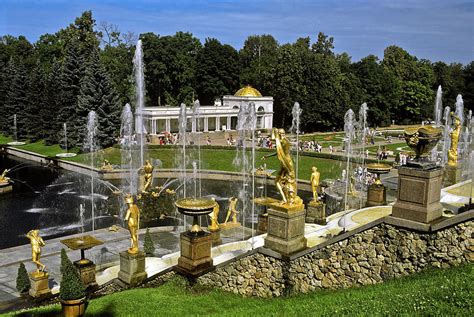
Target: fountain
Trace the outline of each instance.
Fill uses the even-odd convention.
[[[192,113],[192,123],[191,140],[193,144],[194,149],[191,154],[191,158],[195,163],[197,160],[197,169],[201,172],[201,139],[200,134],[201,136],[200,129],[201,129],[200,124],[201,119],[200,116],[200,104],[199,100],[195,100],[193,104]],[[196,181],[198,185],[198,190],[199,194],[195,193],[195,197],[201,197],[201,173],[197,173],[193,175],[193,180],[196,185]]]
[[[25,144],[25,142],[18,141],[17,134],[17,116],[15,113],[13,116],[13,133],[14,141],[7,143],[8,145],[15,146],[20,146]]]
[[[434,119],[436,127],[441,125],[442,99],[442,88],[440,84],[437,90],[436,98],[434,108]]]
[[[2,173],[1,175],[0,173],[0,194],[5,194],[11,192],[13,189],[12,182],[9,177],[5,176],[11,171],[8,169],[4,169]]]
[[[295,133],[296,135],[296,166],[295,170],[296,176],[296,181],[298,180],[299,164],[299,145],[300,123],[300,117],[302,113],[302,110],[298,102],[295,102],[293,107],[292,110],[292,124],[290,129],[291,133]]]
[[[441,166],[445,166],[447,162],[448,151],[450,147],[450,139],[449,135],[450,131],[450,112],[451,110],[449,106],[445,106],[443,117],[444,125],[442,138],[441,145],[442,143],[441,149],[442,147],[441,154],[441,158],[440,160]]]
[[[136,135],[138,139],[138,143],[140,148],[140,157],[139,166],[143,166],[145,159],[146,135],[146,131],[143,118],[143,113],[145,93],[145,88],[144,69],[143,60],[142,41],[138,40],[136,47],[134,56],[133,63],[135,82],[136,104],[136,123],[135,127]]]
[[[67,124],[65,123],[63,123],[63,127],[64,139],[63,137],[64,143],[64,147],[66,151],[66,153],[60,153],[56,154],[56,157],[63,158],[67,158],[74,157],[78,154],[74,153],[70,153],[68,152],[68,148],[67,129]]]
[[[86,139],[84,142],[84,150],[90,153],[90,164],[91,170],[90,168],[91,190],[91,211],[92,227],[92,231],[95,231],[95,212],[94,191],[95,173],[94,169],[95,163],[94,159],[95,155],[99,148],[97,142],[96,138],[98,130],[98,122],[96,114],[94,111],[89,111],[88,116],[86,130]]]

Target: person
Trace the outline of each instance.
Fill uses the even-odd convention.
[[[313,194],[313,199],[316,203],[318,200],[318,196],[317,189],[319,185],[320,177],[320,172],[318,171],[316,166],[313,166],[312,168],[312,172],[310,180]]]
[[[143,171],[145,180],[144,178],[143,192],[147,192],[151,186],[152,185],[153,177],[153,172],[154,168],[152,164],[151,164],[149,160],[145,160],[145,165],[141,167],[139,171]]]
[[[131,241],[131,245],[127,252],[130,254],[136,254],[139,252],[138,243],[138,235],[140,215],[140,211],[137,205],[134,202],[133,197],[130,193],[125,199],[125,201],[128,206],[128,208],[126,212],[125,221],[127,221],[128,227],[130,233]]]
[[[209,147],[211,144],[211,140],[210,136],[207,136],[207,138],[206,142]]]
[[[45,246],[45,244],[43,240],[40,236],[39,234],[39,230],[30,230],[26,235],[30,240],[31,247],[32,251],[32,262],[36,264],[37,268],[36,272],[38,273],[45,272],[45,265],[40,262],[41,251],[41,247]]]
[[[297,205],[301,204],[302,202],[301,198],[297,196],[297,188],[295,176],[295,171],[290,151],[291,147],[291,143],[285,135],[284,129],[272,128],[272,139],[275,140],[276,148],[276,152],[265,156],[261,159],[276,155],[280,163],[280,169],[276,177],[275,182],[276,186],[282,197],[282,204]]]
[[[329,145],[329,152],[332,153],[333,151],[333,146],[331,145]]]
[[[369,151],[367,148],[365,152],[366,152],[365,155],[366,153],[366,158],[369,158]]]

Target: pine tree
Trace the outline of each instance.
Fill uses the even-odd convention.
[[[62,277],[61,276],[60,291],[60,298],[63,300],[71,300],[80,299],[86,296],[86,288],[80,276],[78,271],[68,257],[65,250],[63,248],[61,251],[61,265],[60,269]]]
[[[31,286],[28,274],[26,270],[25,266],[23,262],[20,262],[20,264],[18,270],[16,282],[16,287],[17,291],[21,294],[28,292]]]
[[[27,136],[26,123],[27,121],[25,113],[27,102],[26,94],[28,89],[26,80],[27,76],[25,67],[20,63],[16,63],[11,58],[9,65],[11,80],[9,91],[8,90],[5,105],[6,116],[7,120],[6,125],[10,127],[9,133],[13,136],[13,128],[14,116],[16,113],[17,123],[17,134],[18,140]]]
[[[61,73],[61,65],[59,61],[55,59],[52,66],[51,72],[47,75],[45,89],[45,99],[42,107],[40,111],[40,120],[39,124],[41,127],[41,137],[45,140],[46,144],[50,145],[58,143],[58,129],[60,129],[60,122],[56,119],[58,111],[59,111],[61,102],[58,97],[61,92],[61,83],[60,79]]]
[[[79,133],[74,136],[74,142],[81,146],[85,136],[85,129],[87,120],[87,116],[90,111],[96,111],[99,123],[98,132],[98,141],[101,147],[106,147],[110,146],[114,143],[117,136],[120,125],[120,107],[117,94],[113,88],[107,75],[101,64],[99,55],[97,49],[92,54],[86,68],[85,75],[81,83],[81,88],[76,109],[76,121],[75,130]]]
[[[33,141],[39,140],[42,136],[41,131],[42,126],[38,122],[38,115],[41,109],[44,102],[44,80],[43,71],[40,64],[38,60],[36,65],[28,79],[27,102],[27,106],[25,110],[25,119],[27,138]]]
[[[144,250],[147,256],[154,256],[155,248],[154,243],[151,237],[151,235],[149,231],[149,227],[148,229],[147,227],[144,242]]]
[[[73,39],[68,45],[61,71],[61,80],[60,78],[61,87],[59,97],[60,102],[59,115],[56,120],[54,128],[55,128],[58,135],[58,141],[62,136],[62,124],[66,122],[68,135],[72,136],[77,135],[74,127],[76,126],[76,108],[81,85],[81,81],[84,75],[83,56],[81,55],[78,41]],[[73,136],[71,139],[76,140]]]
[[[9,91],[10,81],[11,83],[10,76],[10,69],[8,64],[3,62],[0,59],[0,133],[8,133],[8,126],[7,122],[5,105],[7,92]]]

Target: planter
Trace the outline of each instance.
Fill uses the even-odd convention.
[[[83,316],[85,313],[86,308],[87,304],[87,300],[86,297],[82,297],[84,298],[73,300],[60,300],[61,302],[63,314],[66,317],[70,317]]]

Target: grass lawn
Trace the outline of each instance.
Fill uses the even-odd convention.
[[[5,144],[9,142],[13,141],[13,139],[11,137],[0,135],[0,144]]]
[[[274,299],[245,298],[218,290],[188,289],[183,279],[177,278],[157,288],[137,289],[117,293],[91,301],[86,313],[93,315],[107,314],[113,316],[274,316],[330,316],[335,315],[358,316],[371,316],[375,315],[394,316],[402,315],[407,316],[473,316],[474,288],[472,281],[474,277],[473,264],[468,264],[460,267],[448,269],[431,269],[422,273],[376,285],[335,291],[320,291],[307,294]],[[55,305],[29,311],[27,315],[42,316],[55,316],[60,314],[60,305]]]
[[[317,158],[304,156],[299,156],[299,178],[309,180],[311,173],[311,166],[316,165],[321,174],[321,178],[334,178],[340,175],[343,162],[334,160]],[[232,163],[236,154],[235,150],[219,149],[201,149],[201,153],[202,169],[229,171],[238,171]],[[156,148],[152,149],[148,149],[148,154],[150,158],[161,160],[163,168],[173,168],[175,165],[176,155],[178,155],[177,149],[171,148]],[[102,151],[97,160],[96,166],[100,166],[102,158],[108,159],[111,164],[120,164],[121,157],[119,148],[109,148]],[[280,165],[275,155],[265,160],[268,168],[278,170]],[[77,156],[67,160],[90,164],[90,154],[81,154]],[[256,167],[264,162],[260,159],[262,156],[270,154],[269,152],[256,150]]]
[[[393,151],[395,155],[400,152],[399,148],[402,151],[411,151],[409,147],[407,146],[406,142],[402,142],[404,143],[398,143],[386,144],[385,146],[389,151]],[[379,147],[379,146],[372,146],[367,148],[371,154],[376,154]],[[382,150],[383,146],[380,146],[380,147]]]

